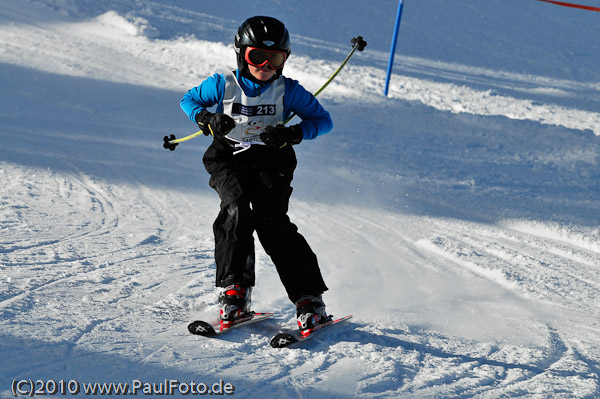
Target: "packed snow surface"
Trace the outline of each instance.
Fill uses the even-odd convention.
[[[406,1],[389,96],[382,96],[397,1],[322,1],[202,2],[190,0],[2,0],[0,12],[0,398],[29,393],[28,386],[60,396],[88,396],[89,383],[128,384],[129,394],[180,397],[189,389],[204,388],[242,398],[596,398],[600,396],[600,15],[532,0]],[[355,317],[295,349],[270,349],[268,338],[283,326],[293,326],[296,317],[267,254],[258,246],[254,310],[276,312],[275,318],[210,340],[188,334],[185,326],[193,319],[214,317],[216,310],[212,226],[219,204],[200,159],[210,140],[203,136],[181,144],[173,153],[162,148],[163,135],[182,137],[198,130],[179,109],[181,95],[213,73],[236,65],[231,43],[238,25],[249,16],[267,14],[282,19],[291,31],[293,51],[284,72],[315,92],[350,51],[350,38],[361,34],[369,43],[318,98],[334,117],[334,131],[296,146],[299,161],[289,215],[316,252],[329,290],[324,296],[330,314]]]

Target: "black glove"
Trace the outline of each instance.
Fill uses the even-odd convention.
[[[277,148],[282,148],[288,145],[292,145],[299,144],[303,138],[303,133],[301,128],[297,125],[286,127],[282,125],[278,125],[274,127],[270,126],[266,127],[260,135],[260,138],[266,145]]]
[[[235,126],[234,120],[228,115],[221,113],[214,114],[206,110],[202,110],[195,118],[199,127],[205,136],[211,135],[216,138],[220,138],[228,134]]]

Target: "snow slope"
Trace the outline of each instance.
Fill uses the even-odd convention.
[[[374,7],[355,0],[329,4],[308,0],[295,4],[269,0],[253,6],[238,0],[223,4],[185,1],[2,0],[0,14],[0,397],[10,397],[13,380],[160,384],[165,378],[214,384],[220,380],[235,385],[234,398],[330,398],[600,398],[600,168],[600,118],[599,35],[597,14],[533,1],[407,1],[389,99],[382,96],[387,57],[397,2],[386,0]],[[332,133],[297,146],[299,161],[290,215],[316,251],[330,289],[324,296],[331,314],[354,313],[354,320],[296,350],[272,350],[267,337],[296,316],[268,258],[259,247],[254,309],[278,312],[276,319],[211,340],[187,335],[187,322],[215,311],[212,222],[219,205],[200,160],[209,142],[204,136],[182,144],[172,153],[162,149],[162,136],[173,133],[180,137],[196,131],[178,106],[184,92],[217,70],[235,64],[230,41],[241,20],[258,13],[280,17],[291,29],[294,52],[284,71],[316,91],[348,52],[352,36],[363,35],[369,44],[319,98],[335,119]]]

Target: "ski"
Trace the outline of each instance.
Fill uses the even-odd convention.
[[[194,321],[188,325],[188,331],[195,335],[200,335],[206,337],[215,337],[236,328],[263,321],[274,316],[274,313],[259,313],[253,312],[248,316],[237,320],[232,326],[222,329],[219,320],[210,322],[199,320]]]
[[[312,329],[308,335],[304,335],[298,330],[291,330],[281,331],[270,339],[270,346],[274,348],[283,348],[293,346],[303,342],[314,336],[316,334],[330,327],[347,320],[351,319],[353,315],[348,315],[337,319],[333,319]]]

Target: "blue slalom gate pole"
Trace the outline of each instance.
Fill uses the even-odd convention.
[[[403,8],[403,0],[399,0],[396,22],[393,37],[390,51],[390,55],[388,64],[387,73],[384,91],[384,95],[387,96],[388,94],[389,85],[392,72],[394,58],[397,41],[401,20]]]

